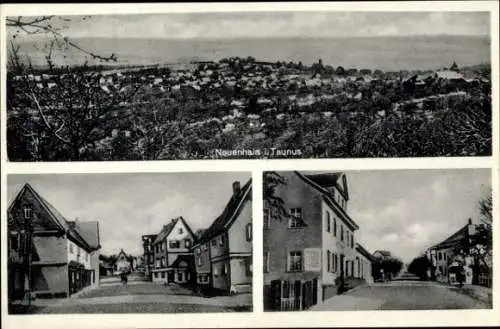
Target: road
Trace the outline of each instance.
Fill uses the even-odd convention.
[[[370,285],[356,288],[341,295],[335,296],[329,299],[322,304],[315,305],[311,310],[327,311],[346,310],[425,310],[448,309],[483,309],[492,308],[489,305],[460,292],[459,288],[452,287],[433,282],[401,280],[384,283],[377,283]]]
[[[229,296],[203,297],[199,296],[187,288],[175,285],[166,286],[149,282],[132,281],[127,287],[122,287],[120,283],[109,280],[98,287],[74,295],[69,298],[53,299],[36,299],[30,307],[19,306],[11,309],[10,313],[24,314],[29,313],[43,314],[96,313],[179,313],[194,312],[198,313],[211,312],[250,312],[252,308],[252,296],[248,294]]]

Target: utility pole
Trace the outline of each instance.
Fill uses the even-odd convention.
[[[25,273],[27,273],[28,289],[27,293],[28,295],[28,306],[31,306],[31,290],[32,282],[31,277],[32,249],[32,226],[30,222],[31,216],[26,216],[26,213],[24,219],[24,226],[25,246],[24,250],[25,256],[25,265],[26,269]]]

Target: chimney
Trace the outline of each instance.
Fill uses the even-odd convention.
[[[234,196],[238,196],[240,192],[241,188],[240,186],[240,182],[238,181],[234,181],[232,185],[233,187],[233,194]]]

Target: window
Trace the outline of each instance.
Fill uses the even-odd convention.
[[[248,242],[252,241],[252,224],[250,223],[249,222],[246,226],[246,241]]]
[[[333,267],[333,271],[331,272],[337,272],[338,268],[338,258],[337,254],[333,254],[332,256],[333,260],[332,259]]]
[[[158,272],[155,272],[154,275],[155,278],[158,278]]]
[[[263,265],[263,269],[264,273],[265,273],[269,272],[269,264],[270,252],[264,252]]]
[[[178,272],[177,275],[178,282],[179,281],[183,281],[183,273],[182,272]]]
[[[354,248],[354,236],[352,233],[351,238],[351,242],[350,240],[351,244],[351,248]]]
[[[326,254],[327,262],[327,272],[331,272],[331,254],[329,250],[328,249]]]
[[[335,217],[333,217],[333,234],[336,238],[337,234],[337,222]]]
[[[19,247],[19,239],[17,234],[10,237],[10,249],[13,251],[18,251]]]
[[[263,229],[265,229],[266,230],[270,228],[270,210],[268,209],[264,209],[263,216]]]
[[[202,259],[200,255],[197,259],[198,259],[198,266],[201,266],[202,264]]]
[[[158,259],[157,258],[155,266],[156,268],[160,268],[160,260]]]
[[[216,246],[217,242],[216,239],[212,239],[211,244],[212,242],[212,246]]]
[[[343,225],[340,225],[341,233],[341,241],[344,241],[344,232]]]
[[[218,266],[216,265],[215,264],[213,269],[214,271],[214,276],[219,276],[220,272],[220,270]]]
[[[291,228],[300,228],[304,226],[303,220],[302,217],[302,208],[291,208],[290,213],[289,223],[288,227]]]
[[[191,245],[191,241],[189,239],[185,239],[184,242],[185,248],[190,248]]]
[[[169,248],[176,249],[180,248],[180,241],[176,240],[170,240],[169,243]]]
[[[31,206],[27,205],[23,207],[24,218],[26,219],[30,219],[32,216],[32,210]]]
[[[200,248],[196,248],[196,254],[199,255],[201,254],[201,249]]]
[[[183,229],[181,228],[178,229],[178,234],[183,234]]]
[[[74,249],[73,244],[70,243],[69,248],[70,255],[71,254],[75,253],[74,252]]]
[[[292,251],[289,253],[288,262],[288,271],[293,272],[301,272],[303,267],[302,263],[303,261],[302,256],[302,252],[300,251]]]
[[[208,248],[208,242],[207,244],[203,244],[202,247],[205,252]]]
[[[222,268],[223,272],[222,270],[222,275],[227,275],[228,273],[228,268],[227,264],[224,264]]]
[[[89,253],[85,252],[85,261],[88,261],[88,254]]]
[[[221,235],[220,237],[220,241],[219,246],[224,246],[225,240],[225,239],[224,235]]]
[[[331,228],[330,225],[331,227],[330,218],[330,214],[327,210],[326,212],[326,230],[327,232],[331,232]]]
[[[161,272],[161,278],[165,278],[165,272]]]

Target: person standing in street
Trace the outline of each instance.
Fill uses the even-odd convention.
[[[125,288],[127,287],[127,281],[128,281],[127,277],[127,273],[125,272],[121,272],[120,276],[121,280],[122,287]]]

